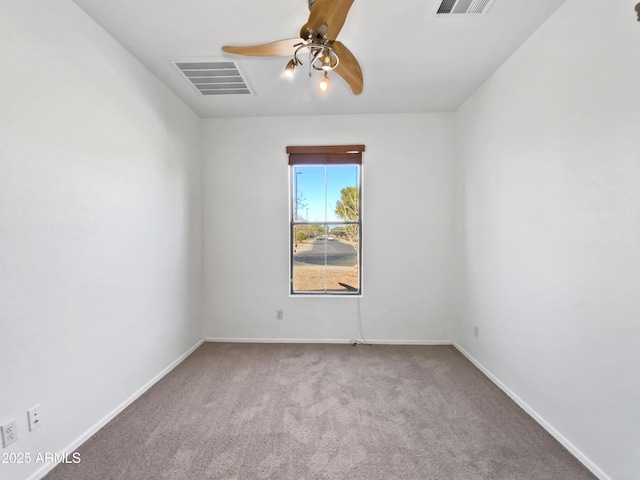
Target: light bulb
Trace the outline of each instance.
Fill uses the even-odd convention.
[[[294,76],[296,64],[294,59],[291,59],[288,63],[285,69],[285,75],[290,78]]]
[[[325,49],[322,55],[321,66],[322,70],[327,71],[333,70],[332,69],[332,60],[330,50],[326,49]]]
[[[320,82],[319,85],[320,90],[324,92],[328,90],[329,86],[329,79],[325,72],[325,75]]]

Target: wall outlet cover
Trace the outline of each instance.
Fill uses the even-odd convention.
[[[0,427],[0,430],[2,434],[2,439],[4,449],[18,440],[17,425],[15,420],[11,420],[10,422]]]

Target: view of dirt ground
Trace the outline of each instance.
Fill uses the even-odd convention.
[[[325,275],[326,273],[327,291],[346,291],[345,287],[338,284],[343,283],[358,288],[358,274],[354,267],[326,267],[328,268],[313,266],[296,266],[294,269],[294,291],[298,292],[305,291],[324,291],[325,285]]]
[[[343,283],[358,289],[358,276],[357,267],[320,266],[310,265],[296,265],[294,268],[294,292],[306,292],[324,291],[325,287],[325,274],[326,276],[326,287],[327,291],[346,291],[345,287],[342,286],[338,283]],[[313,239],[296,243],[295,250],[296,253],[307,251],[313,248]]]

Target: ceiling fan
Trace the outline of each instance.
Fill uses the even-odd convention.
[[[250,56],[292,56],[285,70],[286,74],[292,76],[296,68],[303,64],[299,57],[305,54],[309,55],[310,76],[312,69],[325,73],[319,85],[322,91],[327,90],[329,83],[328,72],[334,72],[345,80],[355,95],[359,95],[363,89],[363,78],[360,66],[354,55],[349,51],[345,45],[336,39],[345,22],[349,10],[354,0],[309,0],[310,14],[307,23],[300,29],[300,37],[263,44],[247,46],[223,46],[222,51],[232,54]]]

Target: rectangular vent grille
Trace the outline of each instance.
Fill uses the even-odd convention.
[[[234,61],[209,61],[205,62],[183,61],[172,61],[176,66],[186,77],[193,86],[199,91],[201,95],[244,95],[252,93]]]
[[[458,14],[477,15],[486,13],[491,5],[493,4],[494,0],[443,0],[437,11],[437,15],[449,15]]]

